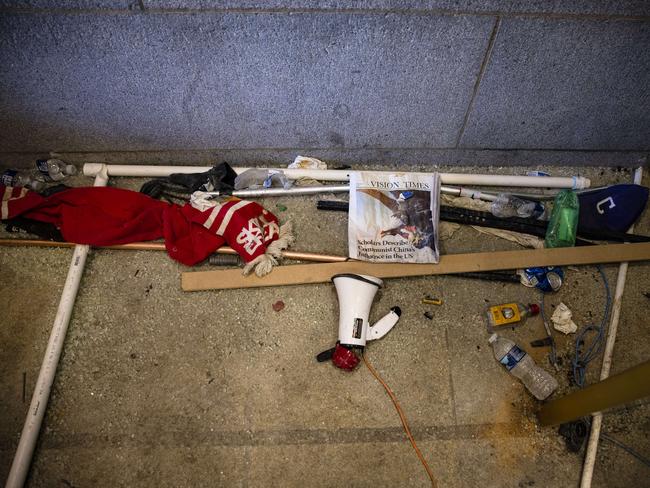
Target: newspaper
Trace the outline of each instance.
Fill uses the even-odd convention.
[[[378,262],[421,263],[437,263],[439,259],[438,233],[440,180],[438,173],[396,173],[352,172],[350,179],[350,197],[348,230],[349,256],[354,259]]]

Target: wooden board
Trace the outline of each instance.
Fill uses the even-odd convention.
[[[650,243],[602,245],[551,249],[542,249],[442,255],[439,264],[384,264],[353,261],[334,263],[287,265],[277,267],[268,275],[262,278],[253,275],[243,276],[240,269],[236,269],[182,273],[182,290],[187,291],[195,291],[215,289],[229,289],[329,282],[332,276],[341,273],[366,274],[381,278],[395,278],[402,277],[516,269],[535,266],[570,265],[592,264],[650,260]]]

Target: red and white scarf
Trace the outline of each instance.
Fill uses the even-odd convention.
[[[234,199],[224,202],[195,207],[189,204],[179,206],[159,201],[137,192],[112,187],[95,187],[71,188],[47,197],[23,188],[17,188],[0,185],[0,217],[4,220],[20,215],[38,221],[52,223],[58,227],[66,241],[97,246],[104,246],[164,238],[167,251],[172,258],[186,265],[194,265],[204,260],[218,248],[227,243],[237,251],[246,263],[244,273],[254,270],[260,276],[270,272],[273,265],[277,264],[281,251],[293,243],[290,223],[280,226],[277,217],[257,203]]]

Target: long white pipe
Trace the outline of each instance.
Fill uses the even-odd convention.
[[[6,488],[20,488],[24,485],[47,406],[51,389],[66,335],[69,322],[90,246],[84,245],[75,245],[71,263],[65,283],[46,350],[17,449],[6,483]],[[95,176],[94,186],[106,186],[108,179],[106,172],[99,170]]]
[[[608,378],[610,372],[612,361],[613,351],[615,343],[622,305],[622,299],[625,286],[628,267],[628,262],[621,262],[619,267],[613,305],[612,313],[607,336],[601,369],[600,380],[602,381]],[[592,417],[591,428],[584,461],[580,488],[590,488],[591,486],[603,416],[601,412],[596,412]],[[636,169],[634,176],[634,183],[640,186],[642,179],[642,166]],[[633,232],[634,226],[632,226],[628,232]]]
[[[245,198],[250,197],[290,196],[309,195],[328,193],[348,193],[350,189],[350,185],[324,185],[322,186],[294,186],[288,189],[280,188],[271,188],[251,189],[235,190],[227,194],[232,196]],[[467,197],[474,199],[480,199],[486,201],[495,201],[498,196],[471,189],[445,186],[441,186],[440,191],[444,194]],[[220,191],[206,192],[211,195],[218,196],[222,194]]]
[[[531,187],[584,189],[590,187],[590,179],[578,176],[568,177],[550,177],[482,174],[470,174],[440,173],[441,183],[448,185],[502,186],[511,187]],[[167,166],[145,165],[104,165],[100,163],[85,163],[82,172],[87,176],[95,176],[103,166],[107,168],[109,176],[154,177],[166,177],[173,173],[193,173],[204,172],[212,168],[208,166]],[[281,169],[289,179],[311,178],[322,181],[349,181],[351,170],[330,170],[273,168],[271,169]],[[235,167],[234,169],[238,174],[250,168],[244,167]],[[395,173],[395,171],[377,171],[377,173]]]

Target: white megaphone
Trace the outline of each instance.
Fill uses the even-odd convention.
[[[338,342],[334,348],[324,351],[317,356],[319,363],[331,359],[337,367],[348,370],[354,369],[360,360],[355,350],[363,351],[367,341],[382,338],[394,327],[400,318],[401,312],[400,307],[393,307],[390,312],[372,326],[369,325],[368,319],[373,300],[378,290],[383,284],[381,279],[367,275],[345,274],[337,274],[332,279],[337,292],[340,310]]]

